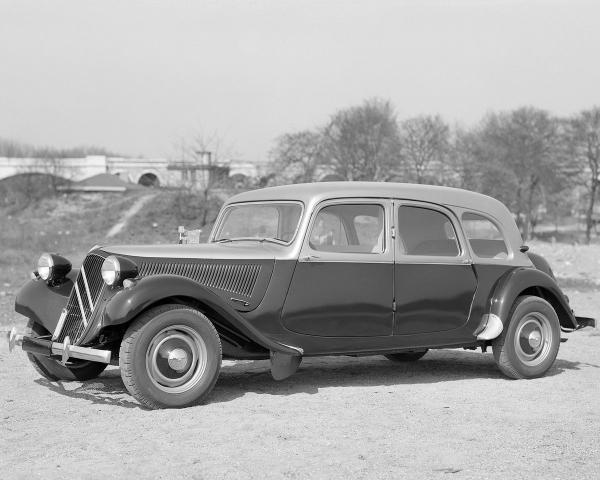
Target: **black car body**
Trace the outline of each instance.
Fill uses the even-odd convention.
[[[486,348],[492,345],[498,365],[509,377],[524,378],[542,375],[554,363],[561,333],[596,324],[591,318],[576,317],[545,259],[527,251],[511,213],[498,200],[476,193],[453,188],[389,183],[334,182],[276,187],[246,192],[231,198],[222,208],[208,243],[146,246],[101,246],[90,250],[80,269],[69,270],[68,261],[57,255],[50,256],[50,277],[32,279],[17,295],[16,310],[30,319],[31,333],[24,337],[13,335],[12,342],[21,343],[37,369],[51,378],[88,378],[98,374],[106,362],[120,363],[126,386],[139,400],[151,407],[187,406],[196,403],[209,392],[217,378],[221,359],[271,359],[273,377],[280,380],[294,373],[303,356],[382,354],[397,362],[416,359],[432,348]],[[114,283],[108,286],[102,275],[114,275]]]

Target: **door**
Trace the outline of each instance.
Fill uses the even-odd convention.
[[[325,202],[315,210],[292,279],[282,314],[282,321],[286,328],[297,333],[320,336],[358,336],[362,337],[393,335],[393,245],[389,227],[391,219],[391,202],[383,200],[349,199],[343,201]]]
[[[396,259],[394,273],[394,283],[396,308],[394,334],[399,335],[418,334],[452,330],[460,327],[467,322],[477,285],[477,281],[462,233],[452,213],[444,208],[415,202],[402,202],[395,205],[396,213],[394,217]]]

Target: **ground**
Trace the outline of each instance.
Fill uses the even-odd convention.
[[[496,368],[491,354],[458,350],[432,351],[414,364],[394,364],[379,356],[306,359],[293,377],[278,383],[271,378],[267,362],[224,362],[221,376],[206,405],[180,410],[150,411],[142,408],[126,393],[117,368],[112,367],[96,380],[85,382],[49,382],[37,375],[21,351],[9,354],[5,342],[0,343],[0,478],[196,478],[200,479],[267,478],[386,479],[411,478],[505,479],[532,478],[600,478],[600,415],[597,402],[600,395],[600,331],[588,329],[568,335],[550,372],[542,379],[514,381],[504,378]],[[534,243],[531,249],[547,256],[578,314],[600,318],[600,246]],[[24,263],[3,270],[0,301],[0,328],[22,324],[11,311],[18,282],[12,282],[31,266]]]

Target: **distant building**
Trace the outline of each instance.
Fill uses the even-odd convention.
[[[111,174],[116,175],[125,182],[150,186],[165,186],[170,187],[193,186],[204,188],[214,180],[235,176],[236,182],[241,178],[252,181],[258,179],[260,172],[259,167],[249,162],[232,161],[220,163],[212,162],[211,152],[200,152],[199,158],[191,160],[171,160],[163,158],[138,158],[95,156],[87,156],[83,158],[62,158],[58,159],[24,158],[12,158],[0,157],[0,179],[7,178],[15,175],[31,173],[49,174],[77,182],[99,174]]]

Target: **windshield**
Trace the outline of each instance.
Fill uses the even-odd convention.
[[[226,209],[213,239],[214,242],[246,240],[273,241],[277,243],[289,244],[294,238],[303,209],[299,203],[283,202],[266,202],[262,203],[233,204]]]

